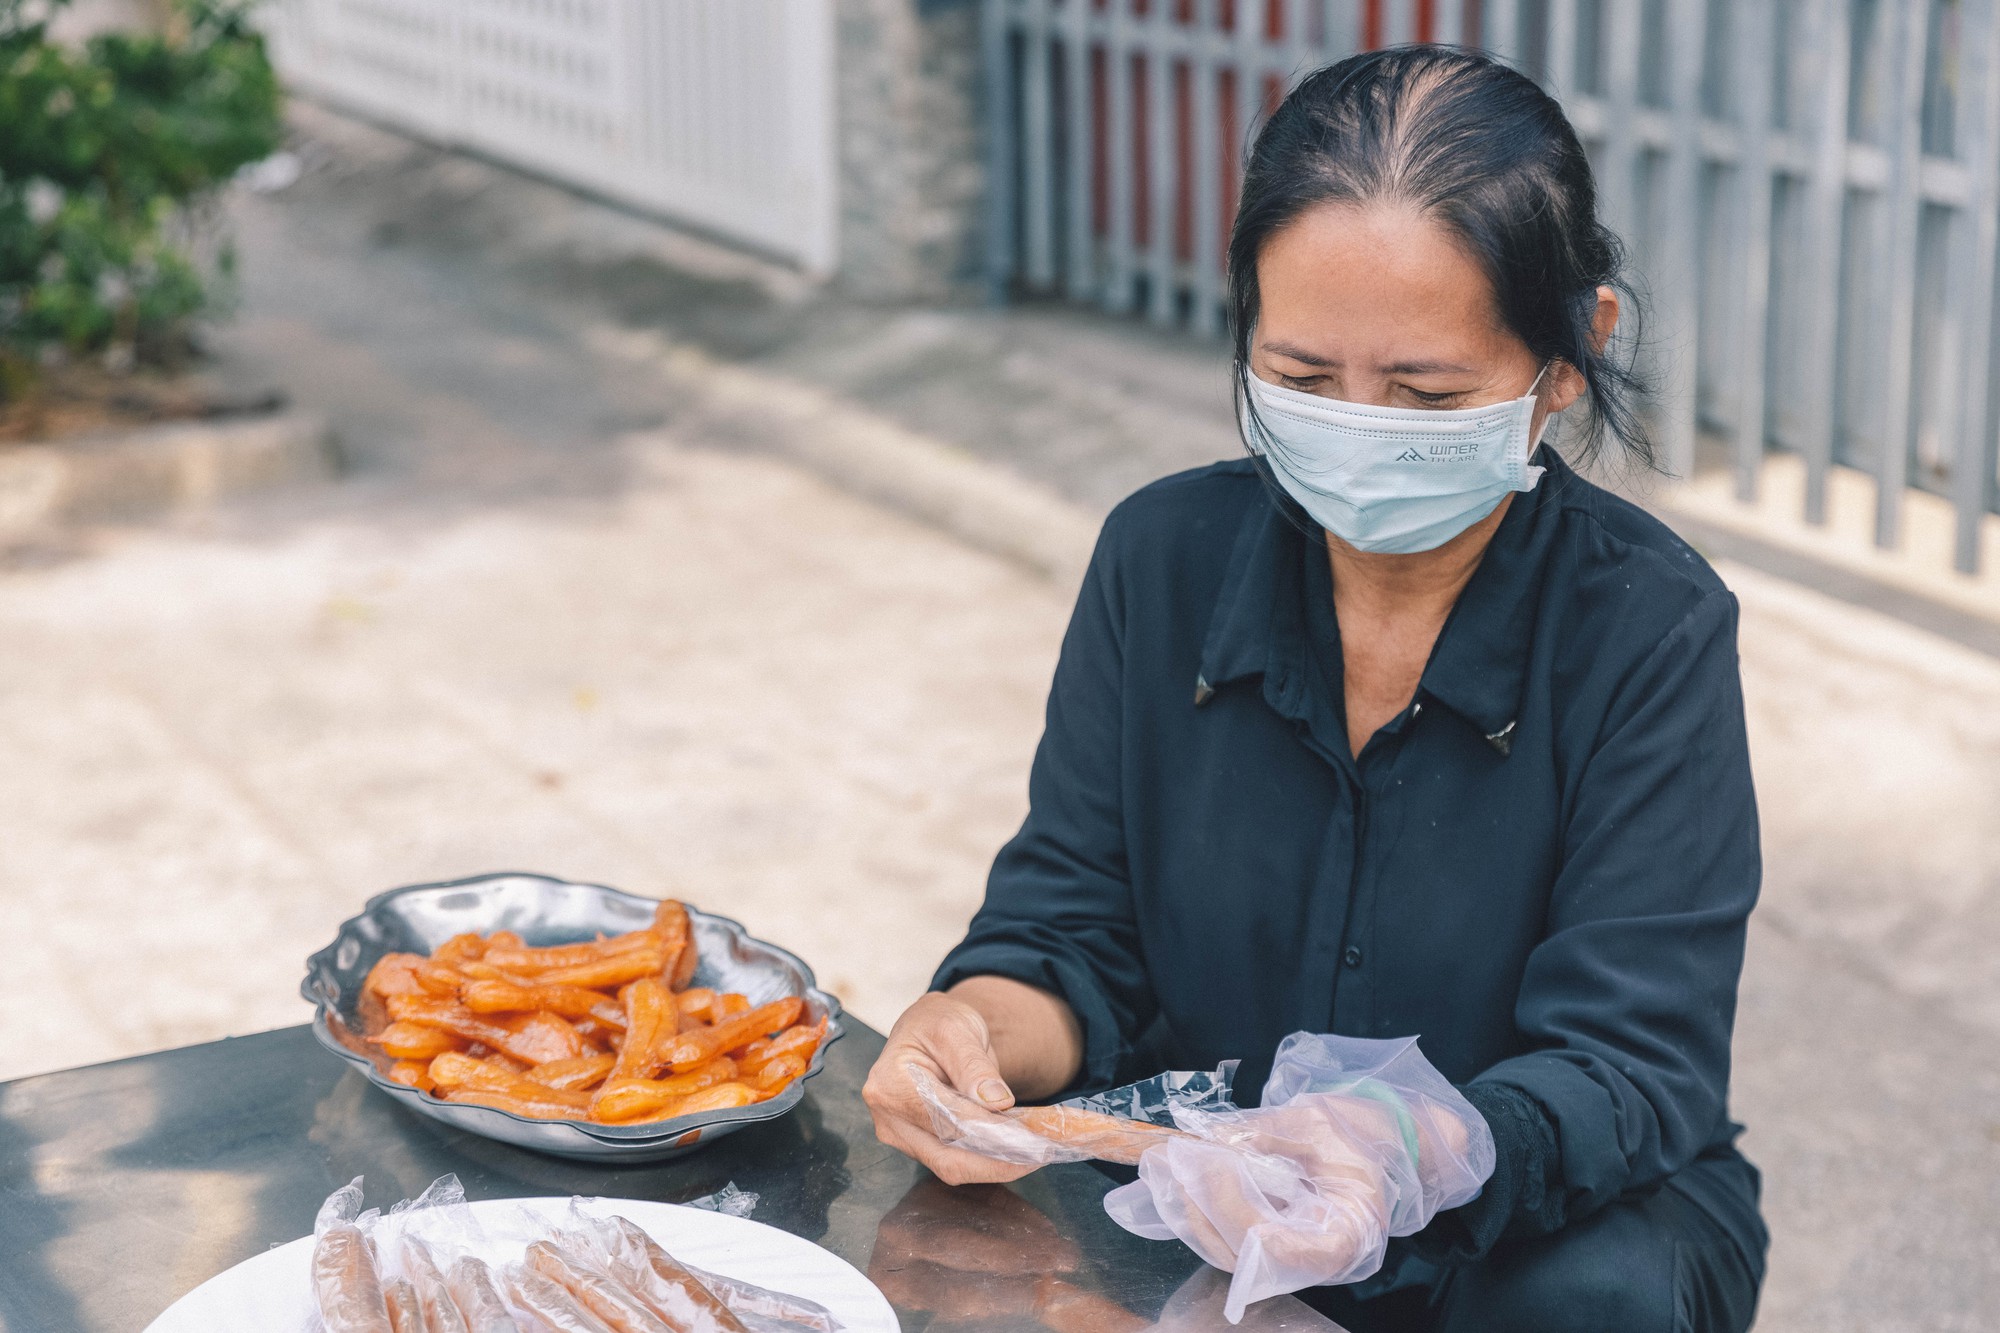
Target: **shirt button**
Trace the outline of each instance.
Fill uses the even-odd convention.
[[[1343,961],[1348,968],[1359,968],[1363,961],[1363,952],[1357,947],[1350,947],[1343,953]]]

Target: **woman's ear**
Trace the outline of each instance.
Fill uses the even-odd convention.
[[[1541,395],[1544,411],[1550,415],[1564,411],[1580,397],[1586,388],[1586,383],[1581,373],[1566,360],[1557,360],[1550,363],[1547,375],[1547,387]]]
[[[1604,352],[1615,329],[1620,313],[1620,301],[1616,289],[1607,285],[1597,287],[1597,301],[1592,320],[1591,344],[1593,352],[1601,356]]]
[[[1543,396],[1546,413],[1559,413],[1575,403],[1588,387],[1582,373],[1567,361],[1558,360],[1551,363],[1548,375],[1548,387]],[[1601,356],[1615,329],[1620,312],[1620,302],[1617,290],[1607,285],[1598,287],[1596,306],[1592,316],[1590,340],[1593,351]]]

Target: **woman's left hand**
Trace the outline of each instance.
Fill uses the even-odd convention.
[[[1141,1161],[1141,1181],[1120,1191],[1122,1206],[1142,1207],[1139,1190],[1164,1226],[1217,1268],[1236,1272],[1247,1247],[1285,1261],[1285,1266],[1338,1275],[1379,1258],[1390,1219],[1390,1182],[1381,1160],[1351,1142],[1341,1123],[1345,1117],[1327,1106],[1297,1104],[1218,1116],[1204,1126],[1202,1138],[1160,1144]],[[1363,1123],[1375,1120],[1372,1109],[1352,1108]],[[1326,1275],[1315,1282],[1340,1280]]]
[[[1157,1238],[1178,1237],[1212,1265],[1235,1274],[1229,1303],[1237,1312],[1250,1301],[1305,1286],[1357,1281],[1380,1268],[1389,1236],[1414,1230],[1433,1214],[1452,1175],[1449,1163],[1462,1160],[1472,1131],[1455,1113],[1426,1099],[1407,1101],[1346,1091],[1303,1094],[1285,1105],[1203,1116],[1198,1138],[1176,1138],[1150,1149],[1140,1163],[1140,1179],[1107,1197],[1107,1211],[1130,1230]]]
[[[1207,1137],[1214,1141],[1291,1161],[1311,1180],[1343,1179],[1366,1185],[1381,1205],[1386,1226],[1398,1200],[1437,1192],[1441,1167],[1464,1160],[1471,1132],[1458,1115],[1424,1100],[1394,1103],[1376,1097],[1344,1092],[1311,1093],[1284,1106],[1247,1111],[1236,1117],[1219,1117],[1208,1126]]]

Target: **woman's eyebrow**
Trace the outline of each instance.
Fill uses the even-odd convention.
[[[1342,363],[1336,360],[1323,357],[1287,343],[1277,342],[1266,342],[1262,344],[1264,351],[1317,367],[1336,368]]]
[[[1430,361],[1416,361],[1395,363],[1381,368],[1381,373],[1389,375],[1414,375],[1452,373],[1471,373],[1473,367]]]
[[[1381,367],[1379,373],[1393,375],[1457,374],[1472,373],[1473,367],[1434,361],[1405,361]],[[1264,351],[1312,366],[1323,368],[1339,368],[1342,364],[1339,360],[1322,356],[1291,344],[1282,342],[1266,342],[1261,345]]]

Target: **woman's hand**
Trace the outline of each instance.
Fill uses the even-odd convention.
[[[1308,1286],[1355,1281],[1379,1269],[1387,1244],[1394,1188],[1381,1163],[1343,1134],[1338,1119],[1296,1104],[1215,1115],[1205,1121],[1200,1137],[1176,1138],[1150,1150],[1140,1162],[1140,1180],[1113,1191],[1105,1200],[1106,1211],[1125,1228],[1152,1239],[1178,1238],[1213,1266],[1233,1274],[1225,1314],[1233,1322],[1253,1301]]]
[[[1007,1182],[1025,1175],[1034,1168],[996,1161],[940,1141],[928,1106],[918,1092],[910,1071],[915,1068],[968,1101],[964,1115],[995,1114],[1014,1105],[1017,1090],[1029,1097],[1049,1096],[1069,1083],[1081,1063],[1081,1039],[1074,1017],[1061,999],[1034,987],[999,977],[973,977],[946,993],[925,994],[897,1021],[862,1090],[881,1141],[915,1158],[949,1184]]]
[[[914,1067],[992,1112],[1012,1107],[1015,1095],[1001,1076],[985,1017],[971,1005],[946,994],[932,993],[919,998],[897,1021],[863,1088],[863,1097],[873,1115],[878,1139],[918,1160],[949,1184],[989,1183],[1016,1180],[1034,1168],[995,1161],[941,1142],[934,1129],[930,1109],[918,1093],[910,1071]]]
[[[1389,1237],[1419,1231],[1442,1206],[1462,1203],[1491,1169],[1490,1136],[1476,1153],[1474,1139],[1486,1132],[1459,1117],[1479,1114],[1412,1087],[1365,1079],[1339,1091],[1289,1093],[1290,1100],[1253,1109],[1200,1114],[1196,1133],[1150,1149],[1140,1163],[1140,1179],[1107,1195],[1106,1211],[1128,1229],[1152,1238],[1178,1237],[1215,1267],[1233,1272],[1228,1308],[1232,1319],[1249,1303],[1306,1286],[1357,1281],[1380,1268]]]

